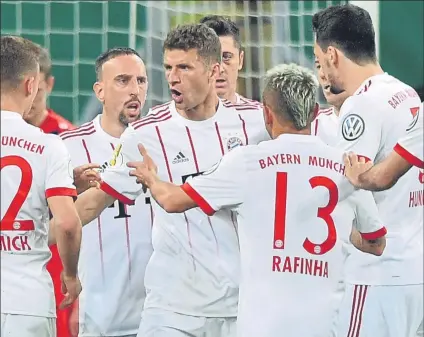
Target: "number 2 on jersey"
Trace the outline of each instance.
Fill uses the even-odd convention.
[[[9,166],[14,166],[20,169],[21,173],[21,178],[18,189],[9,207],[1,220],[1,231],[19,230],[23,231],[34,230],[34,222],[31,220],[16,220],[18,214],[29,194],[33,179],[33,174],[31,166],[24,158],[17,156],[6,156],[1,158],[1,170]]]
[[[331,215],[337,205],[338,199],[338,192],[337,185],[329,178],[321,176],[311,177],[309,181],[312,189],[319,187],[323,187],[329,190],[329,199],[326,206],[318,208],[317,217],[323,220],[327,227],[328,234],[326,240],[321,243],[313,243],[307,237],[303,244],[304,249],[311,254],[316,255],[322,255],[328,252],[335,246],[337,238],[335,223]],[[285,172],[278,172],[276,180],[276,197],[275,212],[273,246],[274,249],[284,249],[286,240],[286,223],[287,201],[287,184],[288,174]]]

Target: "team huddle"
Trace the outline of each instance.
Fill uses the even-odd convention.
[[[231,20],[218,16],[207,16],[198,23],[180,26],[169,32],[163,45],[163,65],[172,100],[150,109],[145,117],[140,116],[148,91],[149,81],[141,55],[129,48],[111,48],[98,57],[95,64],[96,80],[93,89],[104,110],[90,122],[56,136],[45,133],[25,120],[40,85],[40,64],[31,41],[15,36],[1,36],[1,337],[62,337],[56,333],[56,307],[52,281],[45,267],[51,256],[49,245],[56,244],[63,266],[61,285],[64,296],[60,308],[77,307],[77,335],[85,337],[423,337],[423,185],[424,181],[423,140],[423,105],[414,89],[383,71],[377,60],[373,25],[367,11],[354,5],[331,6],[315,14],[312,19],[316,72],[294,64],[279,64],[266,72],[261,104],[236,93],[237,74],[243,65],[244,55],[239,30]],[[320,86],[330,108],[320,109],[316,99]]]

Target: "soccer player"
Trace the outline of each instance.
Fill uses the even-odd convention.
[[[216,81],[216,87],[218,96],[235,104],[241,104],[245,103],[254,104],[258,104],[260,103],[246,98],[236,92],[237,88],[237,83],[239,72],[242,69],[244,61],[244,52],[242,48],[240,33],[236,23],[227,18],[216,15],[210,15],[202,18],[200,22],[213,29],[218,36],[221,44],[222,52],[221,74]]]
[[[202,24],[181,26],[169,32],[163,46],[165,75],[170,87],[172,100],[153,109],[150,115],[130,125],[121,136],[121,145],[116,154],[116,165],[107,167],[102,175],[101,189],[91,189],[81,194],[75,203],[83,223],[93,220],[108,206],[117,199],[123,203],[131,205],[142,192],[142,188],[128,173],[127,162],[140,159],[137,143],[143,143],[156,161],[162,178],[172,182],[182,183],[190,176],[198,175],[220,160],[223,154],[239,146],[257,143],[268,138],[265,129],[261,109],[259,105],[225,103],[217,97],[215,82],[220,73],[221,45],[215,32]],[[171,337],[178,336],[229,337],[235,336],[238,299],[239,269],[239,253],[237,224],[231,212],[223,212],[211,217],[206,216],[199,210],[194,209],[180,215],[169,215],[153,202],[154,217],[153,234],[153,252],[146,269],[145,285],[147,293],[138,337]]]
[[[75,129],[75,126],[70,122],[55,112],[47,106],[47,97],[53,90],[55,79],[52,73],[52,62],[48,50],[35,43],[34,46],[34,51],[37,55],[40,66],[40,83],[38,91],[31,108],[27,115],[25,115],[25,121],[40,128],[46,133],[60,134],[62,132],[69,130]]]
[[[83,234],[79,272],[83,288],[79,301],[79,337],[122,336],[136,336],[140,322],[142,308],[145,297],[145,289],[143,283],[146,265],[152,251],[151,238],[152,219],[153,215],[149,200],[143,192],[136,200],[133,206],[126,205],[119,201],[115,202],[98,217],[83,228]],[[113,48],[106,51],[97,58],[95,65],[97,80],[93,87],[96,96],[103,106],[103,112],[91,121],[74,130],[60,134],[71,155],[72,163],[77,166],[89,163],[99,163],[103,170],[110,165],[118,165],[121,158],[118,154],[120,150],[119,138],[130,123],[138,120],[145,102],[148,85],[145,65],[139,54],[131,48]],[[117,155],[110,161],[114,151]]]
[[[64,131],[71,130],[75,128],[71,123],[56,113],[51,109],[47,107],[47,98],[53,88],[55,79],[52,74],[52,62],[48,51],[39,45],[34,43],[34,52],[37,56],[40,67],[40,79],[39,88],[29,112],[24,117],[25,121],[32,125],[38,127],[46,133],[59,134]],[[56,312],[56,326],[58,337],[71,337],[69,322],[73,307],[60,310],[58,306],[62,301],[64,297],[61,290],[61,273],[63,268],[56,244],[49,247],[53,255],[47,265],[47,269],[52,277],[54,288],[57,307]]]
[[[72,168],[68,151],[58,136],[45,134],[38,128],[26,123],[23,118],[30,109],[39,87],[40,73],[37,55],[33,52],[34,44],[30,41],[19,37],[1,36],[1,184],[2,188],[1,199],[1,332],[2,336],[13,337],[56,336],[55,318],[56,314],[52,280],[45,267],[51,256],[48,246],[48,229],[49,208],[54,217],[58,249],[64,267],[61,277],[61,288],[65,296],[59,307],[65,308],[72,304],[82,290],[77,274],[77,268],[81,236],[81,224],[74,205],[73,198],[77,194],[72,180]]]
[[[392,150],[398,140],[404,133],[419,108],[421,102],[416,92],[409,86],[384,72],[378,62],[376,54],[374,30],[369,13],[360,7],[349,4],[329,7],[313,15],[313,29],[317,35],[314,50],[322,70],[329,82],[331,93],[339,93],[344,90],[350,97],[345,100],[340,112],[341,120],[338,133],[338,147],[346,151],[352,151],[376,163],[383,161]],[[415,168],[406,173],[398,183],[389,190],[373,193],[384,224],[389,232],[387,248],[381,257],[368,256],[357,251],[352,252],[346,262],[346,278],[347,286],[344,300],[340,312],[340,336],[405,337],[414,336],[423,316],[423,220],[422,185],[419,179],[420,172]]]
[[[421,109],[417,113],[408,129],[406,134],[398,142],[395,146],[393,151],[388,155],[386,159],[374,166],[369,162],[358,159],[357,155],[353,153],[345,154],[345,160],[346,168],[345,173],[347,177],[354,186],[364,189],[378,191],[385,190],[391,187],[407,172],[414,166],[424,170],[424,166],[423,155],[424,151],[423,146],[423,120],[424,108],[421,104]],[[424,182],[424,171],[420,175],[422,184]]]
[[[153,161],[144,151],[143,156],[151,170],[140,168],[129,174],[137,176],[150,190],[153,197],[161,207],[170,212],[183,212],[197,206],[210,216],[222,209],[231,209],[237,212],[239,223],[241,260],[241,279],[238,324],[238,337],[270,337],[281,336],[282,332],[288,336],[330,336],[334,314],[340,301],[337,288],[342,276],[343,257],[341,240],[349,237],[351,227],[344,224],[343,214],[334,212],[354,190],[343,176],[342,151],[329,147],[316,137],[311,137],[311,121],[314,115],[317,84],[316,79],[310,71],[297,65],[281,65],[269,71],[266,78],[263,97],[265,124],[273,140],[235,149],[209,170],[179,186],[163,181],[155,173]],[[361,221],[356,224],[362,235],[362,249],[379,256],[384,248],[385,229],[378,218],[378,210],[373,202],[366,204],[374,198],[369,192],[361,191],[354,203]],[[129,167],[138,167],[133,163],[129,163]]]

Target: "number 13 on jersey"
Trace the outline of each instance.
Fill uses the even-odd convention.
[[[338,190],[337,186],[332,180],[327,177],[321,176],[317,176],[309,179],[309,183],[312,189],[322,187],[327,189],[329,193],[329,199],[325,207],[319,207],[317,211],[317,217],[323,220],[322,224],[322,228],[328,232],[327,237],[322,243],[315,243],[306,238],[303,243],[303,248],[309,253],[313,255],[322,255],[327,253],[335,246],[337,239],[337,235],[334,221],[331,215],[337,205],[338,199]],[[287,212],[291,210],[287,210],[287,192],[288,174],[285,172],[278,172],[276,179],[276,189],[275,212],[273,244],[273,248],[281,250],[285,248],[286,240],[290,240],[290,238],[286,238]],[[291,225],[296,226],[296,224]]]

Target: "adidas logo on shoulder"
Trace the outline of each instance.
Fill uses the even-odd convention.
[[[172,163],[175,164],[184,162],[188,162],[189,160],[189,158],[185,157],[185,155],[180,151],[174,159],[173,159]]]

